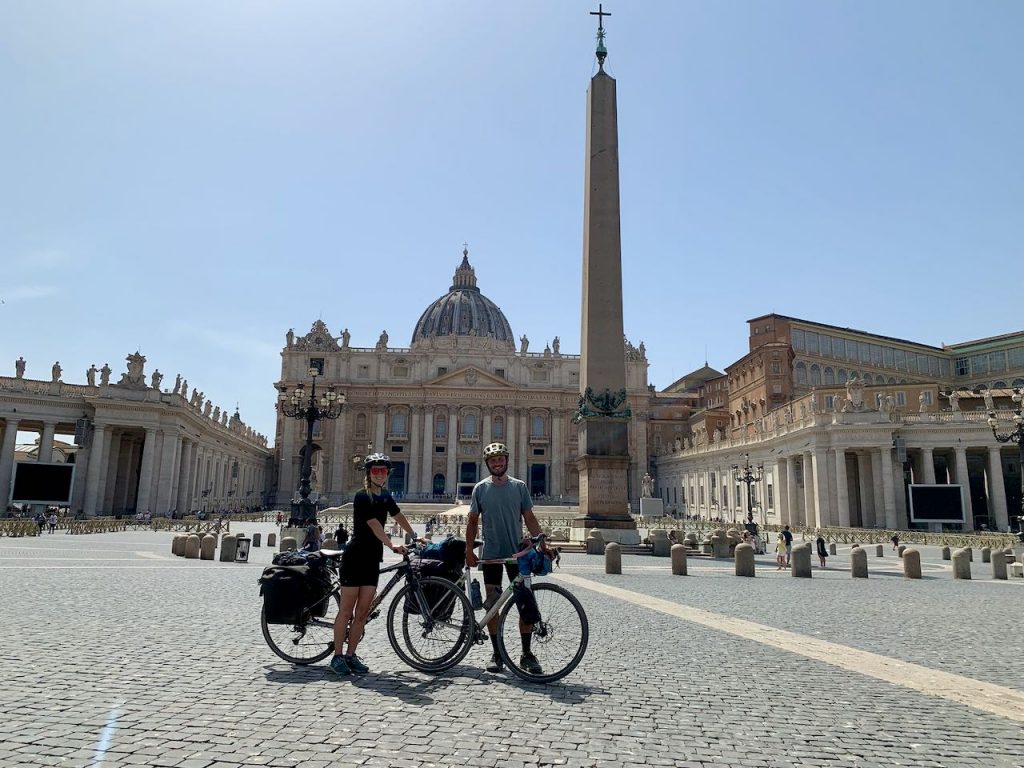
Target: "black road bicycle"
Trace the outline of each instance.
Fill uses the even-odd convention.
[[[466,593],[471,571],[466,567],[457,581],[420,573],[427,560],[423,560],[406,554],[401,562],[381,569],[380,573],[394,574],[372,601],[367,622],[378,618],[389,595],[397,589],[387,608],[387,634],[392,648],[405,663],[418,670],[431,673],[445,671],[460,662],[474,645],[488,642],[486,624],[498,616],[498,649],[504,663],[517,676],[530,682],[551,683],[569,674],[583,659],[589,640],[589,623],[581,604],[568,590],[554,583],[534,583],[535,576],[518,575],[498,597],[485,606],[484,615],[478,622]],[[267,644],[280,658],[295,664],[314,664],[334,653],[334,621],[340,605],[340,551],[321,550],[332,583],[326,610],[321,617],[311,604],[302,611],[300,620],[293,624],[268,624],[265,608],[261,615],[261,628]],[[531,651],[541,664],[541,672],[527,670],[519,658],[520,624],[515,595],[523,589],[531,590],[540,617],[532,626]],[[532,540],[533,547],[540,549],[545,541],[543,535]]]

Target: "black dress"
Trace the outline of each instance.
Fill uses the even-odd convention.
[[[819,537],[816,542],[817,546],[817,553],[819,557],[823,558],[827,558],[828,554],[825,541],[823,537]]]
[[[383,558],[384,545],[374,534],[368,524],[370,520],[376,520],[384,527],[388,514],[393,517],[401,511],[390,494],[386,492],[379,496],[360,491],[355,497],[353,505],[353,523],[351,537],[345,550],[342,584],[349,587],[366,586],[377,586],[379,582],[379,565]]]

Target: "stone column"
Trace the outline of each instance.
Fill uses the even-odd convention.
[[[924,484],[935,484],[936,480],[933,451],[932,447],[923,447],[921,450],[921,456],[922,478],[920,482]]]
[[[295,471],[294,461],[299,440],[298,431],[299,424],[297,419],[283,416],[283,420],[279,471],[278,478],[278,503],[288,503],[296,493],[298,486],[298,476]],[[209,481],[208,477],[203,473],[203,482]],[[208,458],[208,454],[204,450],[204,459]],[[210,484],[206,484],[201,490],[205,490]]]
[[[169,508],[177,509],[177,502],[179,487],[182,455],[184,438],[179,436],[175,444],[174,459],[171,474],[170,495],[169,493],[168,504]]]
[[[820,527],[832,525],[829,515],[829,489],[827,479],[827,450],[823,448],[816,448],[812,455],[814,482],[814,502],[815,526]]]
[[[838,525],[845,528],[850,526],[849,492],[845,449],[837,449],[835,453],[836,469],[836,492],[838,516]]]
[[[102,497],[102,491],[103,477],[102,473],[110,427],[104,424],[94,424],[92,443],[87,471],[86,489],[83,509],[85,516],[96,516],[97,506]]]
[[[481,441],[484,446],[492,442],[491,435],[491,414],[489,410],[485,410],[482,419],[482,424]]]
[[[386,410],[383,406],[376,410],[375,419],[375,425],[374,448],[374,452],[385,452],[386,444]]]
[[[558,496],[563,492],[564,484],[564,466],[563,453],[564,447],[563,424],[563,413],[556,409],[551,412],[552,437],[551,442],[551,475],[550,492],[552,496]]]
[[[1007,531],[1009,524],[1007,504],[1002,467],[1000,449],[998,445],[988,447],[988,462],[987,473],[989,482],[988,487],[989,497],[996,528],[999,531]]]
[[[157,498],[155,514],[163,516],[168,514],[171,507],[171,496],[174,464],[176,455],[181,439],[176,431],[165,430],[163,441],[157,490]]]
[[[432,470],[434,418],[433,407],[426,406],[424,412],[422,436],[422,458],[421,473],[423,492],[432,493],[433,474]]]
[[[347,414],[343,412],[335,421],[331,452],[330,484],[327,488],[329,498],[332,503],[339,503],[345,491],[344,482],[344,477],[347,459],[346,439],[347,423]]]
[[[517,474],[515,476],[521,479],[529,485],[528,470],[528,466],[530,450],[529,434],[531,417],[528,409],[521,409],[519,421],[519,458]]]
[[[517,438],[517,431],[516,410],[510,407],[505,407],[504,435],[503,440],[509,452],[508,471],[511,475],[513,470],[516,454],[516,450],[518,443]]]
[[[136,501],[136,509],[141,512],[152,511],[152,482],[157,453],[157,431],[153,428],[147,428],[145,434],[142,447],[142,457],[138,490]]]
[[[459,480],[457,469],[458,431],[459,427],[456,407],[450,406],[448,410],[448,428],[446,454],[446,490],[452,493],[458,493],[457,484]]]
[[[420,478],[421,462],[421,454],[423,443],[421,431],[422,425],[423,407],[415,404],[411,409],[411,420],[408,444],[409,448],[409,455],[407,475],[407,487],[409,494],[423,491]]]
[[[961,486],[965,518],[964,531],[974,531],[974,523],[973,510],[970,489],[968,469],[966,454],[966,447],[960,444],[954,446],[955,461],[956,483]]]
[[[125,440],[124,434],[121,430],[116,431],[112,430],[103,473],[105,478],[104,489],[104,495],[100,504],[101,509],[110,514],[115,513],[115,500],[122,489],[122,483],[118,480],[123,477],[125,458],[122,454],[122,450]]]
[[[791,456],[780,460],[784,470],[779,475],[784,478],[783,491],[780,495],[780,525],[792,525],[798,522],[798,491],[794,457]]]
[[[191,499],[193,456],[195,445],[192,440],[182,440],[178,488],[175,504],[179,514],[186,515],[191,510]],[[248,487],[244,491],[248,493]]]
[[[139,451],[140,445],[137,437],[133,434],[127,441],[122,439],[123,471],[119,470],[119,474],[123,479],[123,484],[117,495],[117,502],[120,508],[126,512],[133,511],[135,496],[137,489],[137,474],[136,469],[139,459]]]
[[[859,450],[857,454],[859,492],[861,520],[861,525],[866,528],[874,527],[874,490],[871,479],[871,460],[869,454]]]
[[[883,477],[881,451],[874,449],[871,452],[871,473],[873,484],[873,511],[875,527],[886,527],[886,509],[883,488]]]
[[[899,527],[895,497],[894,477],[893,470],[892,451],[888,445],[879,450],[881,467],[882,491],[883,502],[886,524],[886,528],[895,529]]]
[[[0,448],[0,498],[3,508],[0,512],[5,512],[10,496],[13,473],[16,442],[19,420],[8,417],[5,424],[3,442]]]
[[[802,455],[803,478],[804,484],[804,504],[803,525],[808,526],[817,525],[816,514],[814,471],[811,452],[805,451]]]
[[[37,461],[47,463],[52,461],[52,454],[56,423],[55,421],[48,420],[43,422],[43,429],[40,438],[40,442],[37,457]]]

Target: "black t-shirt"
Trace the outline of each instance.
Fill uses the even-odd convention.
[[[376,562],[383,560],[383,544],[370,529],[368,522],[374,518],[384,527],[388,515],[393,517],[399,513],[400,509],[390,494],[386,492],[380,496],[370,494],[361,490],[354,498],[353,509],[353,523],[351,536],[346,552],[347,558],[354,549],[358,556],[364,556]]]
[[[791,532],[787,530],[782,530],[782,534],[787,545],[791,543],[793,539],[793,536]]]

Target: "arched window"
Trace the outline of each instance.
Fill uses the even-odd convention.
[[[807,385],[807,371],[805,363],[801,362],[797,362],[794,367],[797,384]]]
[[[891,385],[895,385],[896,381],[895,377],[889,377],[887,383]]]
[[[837,384],[841,385],[845,385],[848,379],[848,375],[846,369],[840,368],[837,373]]]
[[[865,373],[863,377],[863,381],[865,385],[871,385],[873,382],[871,375],[867,373]]]
[[[821,369],[817,364],[813,364],[810,369],[809,382],[812,386],[818,386],[822,384],[821,373]]]
[[[441,414],[436,417],[435,423],[434,434],[435,438],[445,438],[447,435],[447,420],[445,414]]]
[[[997,389],[1007,388],[1006,387],[1006,383],[1003,381],[997,381],[993,383],[992,388]]]
[[[824,370],[824,376],[823,381],[826,386],[835,385],[835,377],[834,370],[830,367],[826,367]]]
[[[1013,388],[1024,387],[1024,379],[1014,379],[1012,383]]]
[[[504,422],[503,417],[499,416],[494,418],[492,425],[492,437],[496,439],[504,439]]]
[[[462,434],[469,436],[477,436],[477,416],[471,413],[463,416],[462,423]]]
[[[541,415],[534,415],[532,419],[531,436],[534,437],[543,437],[545,434],[545,428],[544,417]]]
[[[356,415],[355,432],[357,436],[365,436],[367,427],[367,419],[366,414],[360,413]]]

